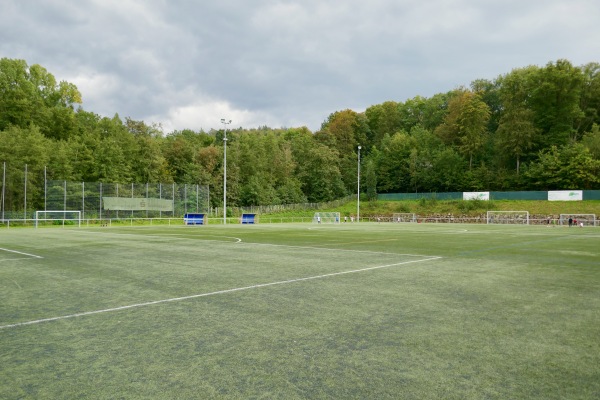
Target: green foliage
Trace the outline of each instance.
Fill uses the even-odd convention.
[[[410,213],[411,211],[410,205],[404,202],[402,202],[398,204],[395,209],[395,212],[400,213]],[[383,214],[378,214],[381,215],[385,215]]]
[[[594,61],[578,68],[565,59],[547,65],[518,68],[493,80],[475,79],[469,89],[461,88],[427,98],[418,96],[403,102],[388,101],[370,106],[363,112],[347,110],[332,112],[315,134],[305,127],[278,129],[265,128],[228,130],[227,164],[228,204],[237,206],[328,201],[356,193],[357,146],[362,145],[362,192],[372,202],[380,192],[439,192],[485,190],[578,189],[599,189],[598,161],[600,157],[600,64]],[[75,85],[57,79],[41,65],[28,65],[25,61],[2,58],[0,64],[0,161],[7,165],[6,209],[39,208],[44,167],[48,178],[73,181],[132,182],[171,182],[210,185],[212,206],[219,206],[222,199],[224,166],[223,131],[199,132],[186,129],[165,134],[161,126],[119,117],[106,118],[80,108],[81,95]],[[24,168],[28,164],[28,195],[24,200]]]
[[[52,225],[59,226],[64,226],[75,225],[75,221],[71,220],[54,220],[53,222],[52,220]]]
[[[482,101],[478,94],[464,90],[459,90],[451,100],[448,105],[448,113],[443,123],[436,129],[436,133],[449,145],[454,145],[460,152],[469,157],[469,169],[472,169],[473,157],[478,154],[483,147],[486,139],[487,127],[490,116],[490,110],[486,103]]]
[[[559,150],[555,145],[548,151],[540,152],[538,162],[532,164],[525,175],[530,179],[531,185],[541,190],[576,189],[574,188],[587,189],[591,189],[600,186],[600,160],[594,159],[588,148],[579,143],[564,146]]]
[[[364,149],[362,155],[367,155],[370,147],[369,144],[370,129],[366,122],[365,116],[351,110],[344,110],[344,111],[333,113],[323,125],[320,131],[316,132],[315,136],[319,142],[327,145],[330,149],[334,149],[339,157],[339,168],[346,192],[352,192],[356,184],[356,175],[353,167],[356,163],[357,157],[357,148],[360,144]]]
[[[43,195],[44,169],[49,160],[48,148],[51,144],[50,140],[43,136],[39,129],[33,125],[27,128],[22,128],[15,126],[10,126],[6,131],[0,131],[0,158],[5,164],[6,169],[5,173],[6,185],[4,189],[4,206],[6,210],[23,210],[25,203],[30,207],[41,199]],[[25,181],[27,181],[27,187],[25,187]]]
[[[365,179],[366,193],[366,197],[368,201],[377,201],[377,177],[374,160],[368,158],[365,163],[364,173]]]
[[[475,211],[482,211],[493,210],[497,208],[495,202],[490,200],[473,199],[471,200],[459,200],[455,201],[458,210],[464,213],[467,213]]]
[[[519,174],[521,157],[525,155],[529,149],[533,148],[536,138],[538,132],[534,125],[533,118],[533,112],[526,108],[508,108],[500,119],[500,123],[497,132],[499,148],[509,154],[513,155],[516,159],[516,168],[517,174]]]
[[[64,140],[75,131],[74,115],[73,106],[82,102],[81,95],[75,85],[65,82],[57,83],[53,75],[40,65],[36,64],[30,66],[23,60],[16,60],[1,58],[0,64],[0,131],[12,125],[25,128],[32,124],[36,125],[44,135],[50,138]]]
[[[387,136],[382,140],[381,149],[377,162],[377,179],[379,191],[386,192],[406,191],[405,189],[410,187],[410,158],[411,150],[416,144],[416,140],[405,132],[398,132],[391,137]]]
[[[544,141],[549,145],[561,146],[566,144],[569,139],[576,138],[575,122],[583,116],[579,103],[584,79],[580,68],[574,67],[568,60],[559,60],[555,63],[548,63],[545,68],[540,68],[534,76],[531,104],[536,116],[536,123],[546,137]]]
[[[578,137],[581,133],[591,130],[594,124],[597,125],[600,118],[600,63],[594,62],[582,66],[583,82],[581,88],[581,94],[579,100],[579,108],[581,109],[582,113],[576,124]]]
[[[436,196],[433,196],[429,197],[421,197],[418,201],[420,207],[425,208],[430,208],[434,207],[438,204],[438,200]]]
[[[600,160],[600,128],[598,124],[594,124],[591,129],[591,131],[585,133],[582,140],[582,144],[587,148],[590,153],[596,160]]]

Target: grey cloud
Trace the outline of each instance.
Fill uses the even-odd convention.
[[[568,2],[569,14],[563,1],[499,2],[467,0],[452,2],[438,0],[428,1],[386,0],[333,2],[316,0],[283,2],[266,0],[197,2],[188,0],[131,2],[115,1],[57,1],[9,0],[0,15],[0,53],[2,57],[19,58],[43,65],[59,79],[78,77],[84,100],[84,109],[111,116],[115,113],[150,122],[168,122],[170,129],[218,128],[222,112],[236,115],[240,124],[283,126],[305,125],[316,130],[329,113],[346,108],[362,109],[387,100],[403,101],[417,95],[430,96],[482,78],[491,79],[514,68],[568,58],[576,65],[594,61],[600,51],[600,30],[595,22],[600,15],[600,3],[582,0]],[[197,120],[176,120],[182,108],[194,117],[194,106],[197,110]]]

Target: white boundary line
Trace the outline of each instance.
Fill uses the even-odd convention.
[[[195,235],[191,237],[182,233],[177,233],[173,234],[161,234],[155,235],[151,234],[146,236],[153,237],[161,237],[165,236],[170,237],[178,237],[186,239],[193,239],[203,237],[215,237],[220,238],[235,239],[235,243],[241,243],[243,239],[239,238],[230,236],[212,235],[207,234]],[[207,241],[218,241],[227,243],[231,243],[229,242],[212,239],[202,239],[200,240]]]
[[[157,234],[143,235],[135,233],[115,233],[115,235],[125,235],[146,238],[150,237],[155,238],[161,238],[182,237],[189,240],[195,240],[207,242],[217,242],[227,244],[231,244],[232,243],[249,246],[261,246],[282,247],[296,249],[308,249],[324,251],[329,251],[350,252],[359,253],[382,254],[390,256],[432,257],[440,258],[441,257],[420,254],[398,253],[394,253],[366,250],[358,250],[317,246],[304,246],[296,245],[278,244],[255,242],[245,242],[240,238],[229,236],[220,236],[214,235],[216,237],[221,237],[225,238],[236,239],[236,242],[225,241],[212,239],[204,239],[198,236],[213,236],[213,235],[200,235],[191,237],[178,234]],[[325,245],[337,245],[352,244],[351,242],[332,242]],[[108,234],[105,232],[79,231],[84,233],[103,234]],[[381,242],[383,240],[375,240],[373,241],[363,241],[359,243]],[[394,241],[400,239],[387,239],[384,241]]]
[[[44,257],[40,256],[31,254],[14,250],[7,249],[3,248],[0,248],[0,251],[4,251],[8,252],[22,255],[33,258],[41,259]],[[7,260],[0,260],[1,261],[9,261]],[[13,260],[19,260],[17,259],[10,259]],[[21,259],[25,259],[23,258],[18,258]]]
[[[132,236],[146,238],[150,237],[153,238],[174,237],[178,237],[188,239],[192,239],[199,238],[199,240],[208,241],[217,241],[225,243],[232,243],[228,241],[212,239],[201,239],[198,237],[210,237],[232,239],[236,240],[234,243],[238,243],[243,242],[241,238],[230,236],[204,234],[189,236],[184,233],[162,234],[150,234],[128,233],[103,232],[97,231],[79,231],[78,233],[100,234],[103,235],[111,235]]]
[[[256,242],[241,242],[242,245],[254,245],[261,246],[282,247],[296,249],[305,249],[327,251],[334,251],[354,253],[358,253],[377,254],[389,256],[398,256],[421,257],[426,257],[429,259],[435,259],[442,258],[439,256],[433,256],[420,254],[398,253],[393,253],[376,251],[366,250],[360,250],[346,249],[326,247],[310,246],[289,245],[281,244],[262,243]],[[326,245],[337,245],[352,244],[348,242],[333,242]],[[360,243],[370,243],[365,241],[364,241]],[[375,242],[380,242],[376,240]]]
[[[374,270],[386,268],[420,262],[436,260],[442,258],[436,256],[427,258],[371,267],[313,276],[273,282],[229,289],[181,297],[153,301],[99,310],[85,312],[49,318],[35,320],[0,326],[0,330],[5,329],[54,321],[79,317],[97,314],[124,310],[164,303],[180,301],[203,297],[229,293],[265,287],[286,284],[324,278],[348,274]]]

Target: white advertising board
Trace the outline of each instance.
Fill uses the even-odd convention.
[[[583,192],[580,190],[568,190],[564,191],[548,191],[548,201],[582,201],[583,197]]]
[[[463,200],[489,200],[489,192],[463,192]]]

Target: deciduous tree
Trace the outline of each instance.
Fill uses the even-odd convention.
[[[436,129],[436,133],[446,144],[453,145],[469,158],[469,169],[472,168],[474,156],[482,149],[486,141],[487,127],[490,116],[490,111],[488,106],[481,99],[478,94],[465,90],[459,90],[451,100],[448,105],[448,113],[442,124]]]

